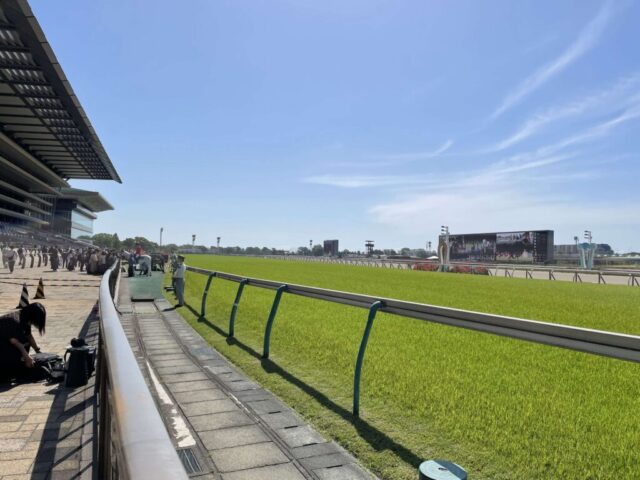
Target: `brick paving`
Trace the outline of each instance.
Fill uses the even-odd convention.
[[[292,410],[271,393],[246,377],[208,344],[164,299],[157,299],[153,302],[132,302],[128,290],[128,281],[121,281],[119,307],[123,325],[151,391],[155,396],[171,437],[179,450],[188,448],[198,460],[201,468],[191,478],[231,480],[362,480],[375,478],[361,467],[355,459],[337,444],[326,440]]]
[[[17,384],[0,384],[0,480],[92,478],[94,414],[93,376],[89,385],[75,389],[68,389],[58,384],[37,383]],[[30,301],[35,294],[38,281],[42,276],[46,299],[38,300],[47,308],[47,321],[46,334],[42,337],[34,334],[43,352],[63,354],[71,338],[82,335],[92,344],[97,338],[97,314],[94,308],[98,295],[99,277],[89,276],[83,273],[63,271],[53,272],[49,268],[17,269],[11,274],[0,266],[0,314],[12,311],[18,303],[24,281],[28,286]]]

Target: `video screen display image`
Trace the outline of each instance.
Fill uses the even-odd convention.
[[[471,235],[455,235],[450,236],[451,244],[450,260],[480,261],[494,261],[496,254],[496,234],[473,234]]]
[[[527,231],[505,232],[478,234],[470,234],[450,235],[451,249],[450,260],[455,261],[514,263],[545,263],[553,257],[549,250],[549,245],[553,246],[553,231],[544,231]]]

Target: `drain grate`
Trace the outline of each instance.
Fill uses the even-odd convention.
[[[185,469],[187,474],[190,475],[197,473],[202,473],[202,469],[200,465],[196,456],[191,448],[185,448],[177,450],[178,455]]]

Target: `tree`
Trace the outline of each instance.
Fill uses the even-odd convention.
[[[135,246],[135,240],[132,238],[127,238],[121,242],[121,245],[123,249],[128,250],[133,250]]]
[[[132,238],[127,238],[120,243],[120,248],[128,250],[132,250],[137,246],[135,245],[140,245],[145,252],[151,252],[155,250],[158,246],[156,243],[151,241],[144,237],[136,237]]]
[[[95,245],[102,248],[113,249],[120,249],[120,241],[117,235],[118,234],[99,233],[94,235],[91,239]]]
[[[166,244],[162,246],[162,249],[170,252],[173,251],[177,251],[178,249],[178,245],[172,243],[170,244]]]
[[[428,256],[428,254],[426,250],[424,249],[418,249],[415,251],[415,255],[419,258],[427,258]]]
[[[400,250],[400,255],[406,256],[410,256],[411,254],[411,249],[407,247],[405,247]]]
[[[296,253],[299,255],[303,255],[307,256],[311,254],[311,250],[307,247],[305,246],[301,246],[300,248],[299,246]]]
[[[384,249],[383,251],[385,255],[389,256],[392,255],[397,255],[397,252],[393,249]]]
[[[311,253],[314,256],[323,256],[324,254],[324,249],[322,245],[321,245],[318,244],[313,246]]]

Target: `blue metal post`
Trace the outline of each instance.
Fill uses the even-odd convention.
[[[353,414],[355,417],[359,417],[360,383],[362,366],[369,337],[377,311],[383,306],[383,302],[377,301],[370,306],[368,318],[358,354],[355,368],[354,383]]]
[[[276,293],[269,316],[266,327],[264,339],[263,352],[263,358],[265,359],[269,358],[270,348],[270,339],[272,327],[275,318],[282,294],[287,288],[287,285],[281,285],[276,291]]]
[[[235,319],[237,310],[240,302],[244,287],[248,283],[249,279],[244,279],[239,282],[239,286],[237,292],[230,316],[229,325],[228,336],[233,339],[234,335]]]
[[[217,273],[213,272],[209,274],[205,288],[203,292],[203,294],[201,304],[201,309],[200,316],[198,320],[201,320],[205,318],[206,308],[206,302],[208,294],[209,289],[211,285],[213,278],[217,275],[215,274]]]

